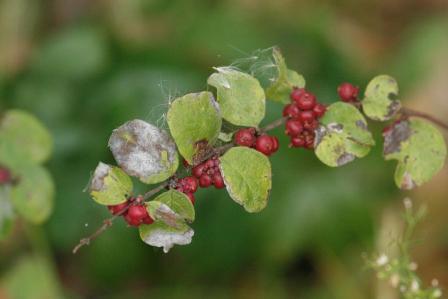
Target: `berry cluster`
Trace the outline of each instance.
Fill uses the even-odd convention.
[[[291,103],[285,106],[283,110],[283,116],[288,118],[285,125],[285,132],[290,138],[290,147],[301,147],[309,149],[314,149],[315,131],[319,125],[318,119],[324,115],[326,111],[325,105],[318,103],[314,94],[302,88],[294,88],[290,95]]]
[[[340,84],[337,90],[339,96],[342,101],[350,103],[354,103],[358,101],[358,99],[359,87],[357,87],[349,83],[344,83]]]
[[[192,176],[186,176],[188,177],[181,178],[176,180],[174,188],[175,189],[187,195],[192,203],[193,205],[195,202],[195,198],[194,193],[197,191],[198,187],[198,180],[196,177]]]
[[[137,227],[142,224],[152,224],[154,221],[149,215],[143,202],[143,198],[141,197],[133,198],[135,197],[130,197],[127,201],[121,204],[110,206],[108,206],[109,211],[114,215],[118,215],[123,216],[126,222],[131,226]],[[129,205],[129,207],[126,211],[126,209]]]
[[[277,137],[265,134],[257,135],[255,128],[244,128],[239,130],[235,134],[234,139],[234,143],[241,146],[251,147],[264,154],[269,156],[277,151],[279,147],[279,143]]]
[[[8,168],[0,166],[0,185],[3,185],[11,183],[13,179],[12,180],[12,175]]]
[[[216,155],[208,160],[192,168],[192,174],[199,182],[199,187],[206,188],[212,185],[214,185],[216,189],[221,189],[225,187],[225,184],[219,168],[219,160]]]

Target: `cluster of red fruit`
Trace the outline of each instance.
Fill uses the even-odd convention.
[[[12,175],[8,168],[0,166],[0,185],[3,185],[11,183],[12,179]]]
[[[221,189],[225,187],[225,184],[221,173],[219,167],[220,162],[217,156],[215,156],[196,166],[192,170],[192,175],[199,180],[199,187],[206,188],[212,185],[214,185],[216,189]]]
[[[109,211],[114,215],[118,215],[123,216],[125,221],[131,226],[137,227],[142,224],[152,224],[154,221],[149,215],[147,211],[142,197],[130,197],[127,201],[121,204],[110,206],[108,206]],[[126,211],[126,209],[129,205],[129,207]]]
[[[241,146],[251,147],[264,154],[269,156],[277,151],[279,147],[279,143],[277,137],[273,136],[270,136],[266,134],[262,134],[257,136],[257,131],[253,128],[244,128],[239,130],[235,134],[234,139],[234,143]]]
[[[358,101],[358,99],[359,87],[357,87],[349,83],[344,83],[340,84],[337,90],[339,96],[342,101],[349,103],[354,103]]]
[[[188,177],[181,178],[176,180],[174,188],[175,189],[187,195],[193,205],[195,202],[195,198],[194,193],[197,191],[198,187],[198,179],[192,176],[186,176]]]
[[[319,125],[318,119],[324,115],[326,111],[325,105],[318,103],[315,95],[308,91],[302,88],[294,88],[290,95],[291,103],[285,106],[283,110],[283,116],[288,118],[285,125],[285,132],[290,138],[290,147],[300,147],[310,149],[314,149],[315,131]]]

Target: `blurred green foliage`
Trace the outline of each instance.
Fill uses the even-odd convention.
[[[447,26],[443,3],[417,15],[405,2],[396,2],[403,7],[397,18],[394,6],[387,1],[343,2],[337,6],[329,1],[205,1],[122,0],[100,1],[50,0],[46,1],[0,0],[0,109],[17,108],[28,110],[38,116],[50,129],[55,141],[53,157],[48,165],[56,181],[57,195],[54,212],[45,229],[60,281],[68,297],[81,298],[238,298],[372,298],[371,290],[363,279],[361,252],[370,250],[374,246],[376,214],[384,204],[398,195],[392,179],[393,163],[385,163],[381,156],[381,143],[377,144],[366,158],[339,169],[326,168],[311,152],[287,149],[287,138],[280,136],[281,150],[271,159],[273,167],[273,188],[267,208],[260,214],[248,215],[222,191],[202,190],[197,193],[195,235],[191,245],[174,249],[167,255],[146,245],[138,238],[138,230],[127,228],[122,220],[74,257],[70,251],[79,239],[97,227],[108,214],[107,210],[95,204],[83,190],[99,160],[114,164],[106,143],[112,130],[130,119],[139,118],[166,128],[164,115],[169,100],[186,93],[204,90],[213,66],[229,65],[234,59],[248,57],[253,50],[279,45],[291,68],[304,75],[308,86],[325,103],[336,101],[336,85],[348,80],[363,87],[376,73],[390,73],[400,82],[402,98],[406,99],[406,89],[426,76],[428,61],[438,53],[447,53]],[[26,241],[19,241],[19,230],[15,239],[0,247],[0,274],[8,280],[9,270],[30,248]],[[265,123],[278,117],[282,107],[275,103],[268,103]],[[30,266],[17,262],[18,272]],[[375,26],[380,18],[388,25]],[[148,187],[135,182],[142,192]],[[374,124],[376,140],[381,136]]]

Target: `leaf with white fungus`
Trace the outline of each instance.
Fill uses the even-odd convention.
[[[367,122],[361,113],[353,105],[341,102],[337,102],[329,106],[325,115],[320,121],[322,125],[316,130],[315,149],[315,155],[325,164],[332,167],[342,166],[352,161],[356,158],[360,158],[366,156],[369,152],[371,147],[375,144],[371,134],[367,127]]]
[[[401,107],[401,102],[397,98],[399,89],[396,81],[393,77],[386,75],[379,75],[371,80],[368,85],[365,92],[365,97],[362,102],[362,107],[365,114],[373,120],[382,121],[388,120],[394,117]]]
[[[234,125],[256,127],[261,122],[265,115],[265,93],[258,80],[250,75],[236,70],[229,67],[216,68],[217,72],[212,74],[208,79],[208,84],[217,88],[217,98],[221,112],[223,118]]]
[[[285,104],[290,102],[290,93],[293,88],[305,88],[305,80],[303,76],[292,70],[288,69],[284,58],[278,48],[274,48],[273,52],[273,56],[277,69],[277,76],[274,80],[273,84],[266,89],[266,95],[267,99],[274,101],[280,102]]]
[[[195,212],[194,207],[189,198],[183,193],[173,189],[163,193],[150,202],[146,203],[147,210],[150,216],[155,220],[159,220],[172,227],[177,227],[182,224],[186,222],[193,222],[195,217]]]
[[[398,160],[398,164],[395,173],[395,181],[398,187],[402,189],[412,189],[430,180],[436,173],[440,171],[444,164],[447,151],[445,142],[443,136],[438,129],[425,120],[415,118],[411,118],[394,124],[383,134],[384,138],[384,145],[383,152],[385,160]]]
[[[189,164],[193,164],[193,160],[202,149],[201,145],[205,144],[208,148],[213,145],[217,139],[221,129],[222,121],[218,105],[210,92],[201,92],[199,93],[190,93],[174,100],[171,104],[167,114],[167,119],[170,131],[172,135],[180,153]]]
[[[27,112],[19,110],[8,110],[0,120],[0,139],[4,142],[14,146],[14,150],[21,154],[24,158],[34,163],[41,163],[46,161],[49,157],[51,155],[53,144],[51,136],[49,132],[37,118]]]
[[[94,172],[90,182],[89,193],[96,202],[103,205],[115,205],[126,202],[127,198],[131,195],[133,187],[132,180],[121,168],[100,162]]]
[[[141,225],[139,228],[140,237],[146,244],[157,247],[162,247],[164,252],[166,253],[175,245],[187,245],[191,243],[194,232],[188,225],[184,224],[180,224],[174,227],[168,225],[161,221],[157,221],[152,224],[148,225]]]
[[[272,182],[271,177],[271,165],[269,159],[263,154],[253,149],[246,147],[233,147],[220,157],[220,168],[228,193],[233,200],[244,207],[249,213],[258,212],[264,209],[267,204]]]
[[[127,122],[118,128],[114,130],[109,140],[109,146],[119,166],[129,175],[138,177],[141,181],[147,184],[154,184],[164,181],[173,175],[176,171],[179,163],[178,156],[175,144],[169,135],[164,131],[146,122],[137,119]]]

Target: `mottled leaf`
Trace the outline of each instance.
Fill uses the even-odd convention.
[[[174,245],[185,245],[190,244],[193,236],[194,232],[189,226],[185,224],[181,224],[175,227],[170,226],[161,221],[157,221],[150,225],[140,225],[139,230],[140,236],[143,241],[149,245],[157,247],[162,247],[166,254]]]
[[[399,88],[398,90],[398,85],[395,79],[387,75],[379,75],[371,80],[368,85],[365,92],[365,97],[362,103],[362,107],[365,114],[371,119],[381,121],[392,119],[401,107],[401,102],[397,99]]]
[[[47,170],[41,166],[29,164],[17,170],[17,175],[18,183],[12,187],[11,196],[11,200],[15,211],[22,217],[28,221],[35,224],[39,224],[45,221],[50,215],[53,209],[54,191],[55,193],[53,179]]]
[[[398,163],[395,174],[395,181],[398,187],[402,189],[411,189],[428,181],[443,167],[445,160],[447,150],[443,136],[438,129],[425,120],[414,118],[409,119],[394,124],[391,128],[384,133],[384,156],[386,160],[398,160]]]
[[[341,102],[337,102],[329,106],[325,115],[320,121],[322,125],[316,130],[315,151],[318,158],[325,164],[332,167],[342,166],[352,161],[356,158],[360,158],[366,156],[369,152],[374,143],[372,136],[367,127],[367,123],[363,116],[353,105]]]
[[[170,226],[177,227],[181,224],[185,224],[185,221],[189,222],[193,222],[195,217],[195,213],[194,206],[186,195],[176,190],[169,190],[156,197],[154,200],[147,203],[147,209],[149,214],[153,219],[161,221]]]
[[[41,163],[46,161],[51,154],[53,145],[51,136],[47,129],[42,124],[39,120],[32,115],[24,111],[18,110],[9,110],[0,118],[0,139],[4,142],[14,146],[14,151],[18,152],[26,159],[35,163]]]
[[[203,148],[214,144],[220,132],[222,121],[218,105],[210,92],[202,92],[198,93],[192,93],[176,99],[171,104],[167,115],[167,119],[171,134],[173,137],[180,153],[189,164],[193,164],[193,160]]]
[[[133,188],[132,180],[121,168],[100,162],[94,172],[89,187],[89,193],[96,202],[103,205],[116,205],[125,202],[132,192]]]
[[[220,157],[220,167],[226,186],[228,193],[233,200],[244,207],[249,212],[258,212],[264,209],[267,204],[272,182],[271,179],[271,167],[269,159],[261,153],[253,149],[245,147],[233,147]]]
[[[217,98],[221,112],[223,118],[234,125],[243,126],[256,127],[261,122],[265,115],[265,96],[264,91],[257,79],[248,74],[236,70],[229,67],[216,68],[217,72],[211,75],[208,79],[208,84],[217,88]]]
[[[164,181],[170,177],[176,172],[179,162],[176,147],[174,142],[166,132],[152,125],[141,120],[133,120],[126,123],[114,130],[109,140],[109,146],[119,166],[129,175],[138,177],[141,181],[148,184],[152,184]]]
[[[14,219],[13,207],[12,207],[10,195],[10,186],[0,186],[0,240],[6,238],[9,234],[12,228]]]
[[[301,88],[305,88],[305,80],[303,76],[292,70],[288,69],[284,58],[281,53],[279,49],[274,48],[273,53],[273,57],[278,71],[276,72],[278,73],[277,77],[273,79],[273,84],[266,89],[266,95],[267,99],[283,103],[287,103],[290,102],[290,93],[294,87]]]

